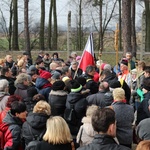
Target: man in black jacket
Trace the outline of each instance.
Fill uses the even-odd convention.
[[[115,113],[112,109],[108,108],[102,108],[104,109],[99,109],[95,111],[92,117],[92,123],[93,129],[99,134],[96,134],[92,142],[92,143],[89,144],[83,147],[76,149],[79,150],[98,150],[96,149],[103,150],[130,150],[130,148],[120,145],[119,145],[115,142],[114,138],[116,135],[116,126]]]

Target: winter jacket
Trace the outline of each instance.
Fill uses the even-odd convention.
[[[90,89],[90,94],[94,94],[98,92],[98,83],[97,83],[92,79],[95,77],[85,73],[83,76],[86,80],[86,88],[89,89]]]
[[[48,100],[49,94],[51,90],[51,86],[52,86],[48,80],[43,78],[38,77],[36,80],[35,85],[35,86],[37,89],[38,93],[43,95],[48,102]]]
[[[94,130],[91,123],[91,117],[83,117],[82,121],[83,125],[81,126],[79,131],[77,135],[77,143],[81,144],[79,145],[82,146],[86,145],[90,143],[91,143],[94,138],[95,135],[97,134]]]
[[[4,92],[0,92],[0,113],[5,109],[7,101],[8,101],[9,94]]]
[[[120,144],[124,144],[127,145],[132,144],[133,135],[132,124],[134,120],[134,109],[133,107],[129,105],[124,103],[125,102],[115,102],[110,106],[112,106],[114,111],[115,111],[115,115],[117,123],[117,127],[116,136]]]
[[[112,93],[108,91],[99,91],[98,93],[90,95],[87,97],[86,98],[86,99],[88,103],[88,105],[92,105],[93,104],[101,107],[102,108],[106,107],[107,106],[111,105],[111,104],[113,101]]]
[[[71,143],[63,144],[58,144],[54,145],[49,143],[45,141],[40,142],[38,145],[37,145],[35,150],[72,150]]]
[[[40,113],[31,113],[33,112],[29,113],[26,119],[26,123],[25,121],[22,127],[22,137],[23,137],[25,141],[25,145],[27,145],[31,140],[32,142],[33,138],[32,134],[36,137],[38,137],[43,131],[43,135],[45,130],[46,130],[46,122],[49,117],[48,115]],[[30,129],[31,127],[32,132],[31,134]]]
[[[50,104],[51,108],[51,115],[54,116],[61,116],[63,117],[66,106],[67,92],[63,91],[64,90],[54,91],[52,90],[49,95],[49,98],[48,103]]]
[[[16,85],[15,95],[19,95],[19,96],[23,98],[21,99],[24,99],[29,96],[27,94],[27,88],[28,90],[29,86],[22,84],[19,83],[17,84]]]
[[[10,112],[11,111],[9,111],[4,119],[3,120],[1,125],[0,123],[0,130],[3,132],[4,136],[5,145],[4,146],[4,150],[20,150],[21,142],[21,133],[22,121],[17,117],[13,116]]]
[[[120,145],[117,144],[113,138],[113,137],[110,136],[105,134],[103,135],[100,134],[96,134],[92,142],[92,143],[82,147],[81,147],[76,150],[131,150],[130,148]]]
[[[72,80],[74,78],[75,79],[80,76],[81,76],[83,71],[81,70],[83,69],[78,68],[76,75],[76,77],[74,77],[76,70],[73,70],[71,67],[70,71],[71,69],[71,74]]]
[[[2,79],[6,79],[9,83],[9,94],[12,95],[13,95],[16,89],[16,87],[14,85],[15,78],[7,77],[3,75],[0,75],[0,81]]]
[[[87,107],[87,102],[85,98],[83,98],[81,93],[70,92],[67,97],[66,104],[66,108],[71,108],[71,104],[74,105],[74,109],[76,113],[77,119],[78,121],[76,126],[74,126],[70,124],[68,124],[70,128],[71,132],[71,134],[76,136],[78,132],[81,125],[81,121],[84,116],[85,116]]]
[[[137,119],[136,124],[139,124],[140,121],[147,118],[150,118],[150,113],[148,107],[149,106],[148,102],[150,98],[150,90],[149,92],[144,94],[144,99],[143,100],[140,104],[137,110]]]

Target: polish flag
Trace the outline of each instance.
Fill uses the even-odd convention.
[[[84,50],[80,61],[79,64],[79,66],[78,67],[83,70],[84,73],[85,71],[87,66],[90,65],[94,65],[95,64],[94,61],[94,57],[93,42],[93,36],[92,32],[89,36]]]

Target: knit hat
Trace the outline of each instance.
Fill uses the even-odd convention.
[[[37,67],[36,69],[35,65],[31,65],[27,71],[27,73],[32,75],[36,73],[37,73]]]
[[[71,83],[72,87],[71,85],[71,92],[80,92],[82,89],[82,85],[80,85],[80,83],[76,80],[72,80]]]
[[[102,71],[103,69],[104,71],[104,68],[106,64],[107,63],[102,63],[100,67]]]
[[[55,91],[59,90],[63,90],[65,86],[65,83],[64,82],[60,80],[61,81],[55,81],[52,86],[52,89]]]
[[[81,76],[82,77],[79,77],[76,79],[83,87],[86,83],[86,79],[85,78]]]
[[[70,78],[67,76],[63,77],[62,80],[63,82],[70,81]]]
[[[121,87],[121,85],[119,81],[117,80],[115,81],[109,81],[109,87],[112,88],[116,88]]]
[[[40,77],[46,79],[48,79],[52,77],[51,73],[47,71],[40,69],[42,70],[39,70]]]
[[[128,66],[128,60],[124,58],[123,58],[120,63],[120,64],[124,64],[124,65]]]
[[[59,72],[55,71],[53,72],[55,73],[53,73],[51,78],[55,80],[60,79],[61,75]]]

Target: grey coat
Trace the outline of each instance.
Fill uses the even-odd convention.
[[[115,112],[117,124],[117,131],[116,135],[118,140],[120,144],[124,144],[129,145],[127,144],[132,144],[133,134],[132,124],[134,120],[134,111],[133,107],[125,103],[121,102],[114,102],[112,105],[113,108]]]

